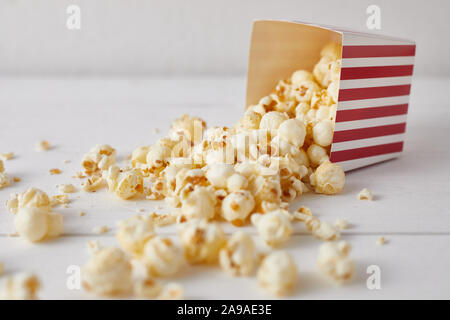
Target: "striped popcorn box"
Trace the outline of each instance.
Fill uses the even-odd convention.
[[[381,35],[354,31],[335,27],[297,22],[266,20],[259,20],[254,22],[251,41],[247,82],[247,106],[257,103],[260,98],[270,93],[276,85],[279,79],[286,79],[295,71],[300,69],[311,70],[318,61],[321,49],[329,42],[342,44],[342,63],[334,134],[330,154],[330,160],[341,165],[345,171],[351,170],[397,157],[403,151],[408,106],[415,55],[415,45],[413,41]]]

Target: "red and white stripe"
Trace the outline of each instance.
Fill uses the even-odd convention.
[[[347,171],[396,157],[402,152],[406,127],[406,121],[414,62],[415,50],[415,44],[405,40],[384,37],[368,34],[343,31],[343,48],[339,95],[334,135],[331,150],[331,161],[339,164]]]

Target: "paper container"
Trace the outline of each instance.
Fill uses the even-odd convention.
[[[319,59],[321,50],[330,40],[342,44],[342,65],[335,128],[331,149],[330,160],[339,164],[347,171],[383,161],[399,156],[403,149],[406,125],[406,118],[414,63],[415,45],[413,41],[375,34],[359,32],[338,28],[297,22],[262,20],[254,22],[251,40],[248,71],[246,106],[256,104],[260,98],[269,94],[280,79],[285,79],[298,69],[312,70]]]

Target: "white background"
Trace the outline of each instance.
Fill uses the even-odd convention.
[[[196,74],[233,75],[246,73],[250,32],[253,19],[294,19],[366,30],[367,6],[375,3],[381,8],[382,28],[380,32],[390,35],[410,38],[417,41],[417,59],[415,75],[450,75],[450,49],[448,16],[450,11],[450,2],[446,0],[413,1],[403,0],[336,0],[282,0],[278,1],[256,0],[173,0],[161,1],[147,0],[41,0],[37,1],[21,0],[0,0],[0,73],[83,73]],[[82,12],[82,26],[80,31],[69,31],[66,27],[66,9],[69,4],[78,4]]]

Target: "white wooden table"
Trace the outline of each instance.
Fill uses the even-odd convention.
[[[66,284],[68,265],[83,265],[88,257],[86,246],[87,241],[99,238],[101,245],[117,245],[115,238],[115,222],[136,213],[137,208],[144,208],[148,213],[162,203],[146,201],[119,201],[105,191],[90,194],[79,192],[70,195],[72,202],[69,208],[57,208],[65,216],[65,235],[55,240],[31,245],[16,237],[7,237],[14,231],[12,214],[3,206],[10,194],[34,186],[54,195],[58,193],[56,184],[73,183],[78,186],[79,180],[70,177],[79,170],[81,156],[97,143],[108,143],[116,148],[121,162],[137,146],[152,143],[167,132],[171,121],[183,113],[201,116],[211,125],[230,125],[242,115],[245,92],[245,78],[89,78],[35,77],[25,78],[3,77],[0,81],[0,153],[13,151],[17,157],[4,163],[8,173],[23,180],[0,191],[0,259],[5,265],[7,273],[19,271],[34,271],[42,278],[43,286],[40,296],[47,299],[94,298],[82,290],[69,290]],[[323,280],[318,274],[315,262],[320,243],[299,227],[286,248],[294,257],[300,271],[299,287],[291,298],[314,299],[450,298],[449,250],[450,240],[450,110],[449,99],[450,79],[416,78],[413,85],[407,128],[406,150],[401,158],[348,173],[345,191],[341,195],[330,197],[310,194],[301,198],[298,203],[308,206],[323,220],[347,219],[352,225],[341,237],[354,245],[352,255],[358,263],[354,281],[344,287],[336,287]],[[174,280],[185,285],[186,298],[258,299],[271,297],[258,289],[255,278],[229,278],[217,268],[188,267]],[[375,264],[381,269],[381,290],[368,290],[366,268]],[[374,202],[358,201],[355,195],[364,187],[371,189],[376,197]],[[41,139],[49,140],[54,147],[48,152],[38,153],[34,151],[34,143]],[[112,231],[103,235],[93,234],[92,228],[103,225],[110,227]],[[175,226],[159,230],[172,237],[176,236]],[[375,242],[381,235],[386,237],[387,245],[377,246]],[[62,175],[49,175],[50,168],[61,168]],[[86,211],[84,218],[78,215],[79,211]],[[232,232],[232,228],[227,226],[225,231]],[[158,128],[160,133],[154,134],[154,128]],[[67,164],[62,163],[67,159],[72,161]],[[247,227],[253,235],[254,229]]]

